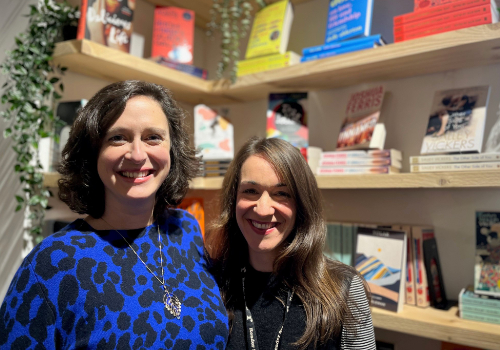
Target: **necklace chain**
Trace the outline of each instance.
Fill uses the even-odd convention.
[[[162,255],[162,245],[159,224],[157,224],[158,238],[158,242],[160,253],[160,263],[162,276],[162,280],[154,273],[140,257],[136,251],[124,236],[116,229],[104,219],[101,217],[102,221],[103,221],[121,236],[133,252],[146,268],[158,281],[162,286],[164,291],[163,300],[166,309],[174,316],[178,319],[180,319],[181,307],[182,306],[180,301],[174,294],[169,292],[165,283],[164,274],[163,260]]]

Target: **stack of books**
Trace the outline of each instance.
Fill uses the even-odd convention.
[[[414,156],[410,157],[410,169],[412,173],[424,172],[463,171],[477,171],[500,170],[500,153],[480,153],[478,154],[468,154],[444,155]]]
[[[200,169],[200,176],[205,177],[215,177],[224,176],[228,168],[231,161],[230,159],[223,159],[219,160],[203,160]]]
[[[402,152],[394,149],[387,150],[373,150],[365,151],[361,150],[351,151],[336,151],[322,152],[317,171],[317,175],[344,175],[355,174],[384,174],[399,173],[402,166]]]
[[[208,78],[208,74],[207,70],[188,64],[177,62],[166,58],[162,56],[156,56],[149,59],[161,65],[183,72],[205,80]]]
[[[244,60],[237,62],[237,77],[274,69],[286,67],[300,62],[301,56],[291,51],[286,51],[293,18],[293,8],[291,4],[288,0],[282,0],[265,7],[256,14],[253,24]]]
[[[444,2],[439,5],[430,7],[420,8],[413,12],[394,17],[394,41],[399,42],[426,36],[470,27],[478,25],[494,23],[498,22],[499,14],[495,0],[454,0]]]
[[[471,285],[466,288],[462,289],[459,295],[459,307],[460,317],[464,319],[489,323],[500,324],[500,298],[492,296],[482,295],[474,293],[474,289]]]

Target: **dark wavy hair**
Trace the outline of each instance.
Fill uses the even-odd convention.
[[[177,205],[184,197],[188,189],[188,182],[195,177],[199,167],[199,160],[194,149],[189,144],[189,135],[186,128],[185,119],[185,113],[177,104],[167,89],[157,84],[134,80],[112,83],[98,91],[79,112],[77,117],[72,127],[68,141],[62,153],[62,160],[58,169],[62,179],[58,180],[59,190],[59,198],[68,205],[70,209],[80,214],[86,214],[98,219],[103,215],[105,207],[104,186],[97,172],[97,160],[105,134],[114,122],[120,117],[124,110],[128,100],[135,96],[146,96],[158,102],[167,118],[168,122],[171,146],[170,151],[171,165],[168,175],[156,193],[156,200],[153,214],[155,219],[161,217],[167,206]]]
[[[323,254],[326,232],[322,209],[322,198],[313,174],[299,150],[287,142],[276,138],[262,139],[255,137],[246,142],[230,165],[223,182],[220,200],[220,217],[206,237],[206,248],[211,260],[211,267],[217,280],[232,324],[236,305],[242,305],[241,281],[234,276],[239,276],[241,267],[248,262],[248,245],[239,228],[236,218],[236,201],[242,165],[250,156],[255,155],[263,158],[271,164],[281,182],[285,183],[296,204],[296,218],[294,228],[287,238],[273,266],[273,274],[290,287],[294,288],[304,307],[307,319],[305,332],[295,345],[304,350],[309,344],[324,343],[334,336],[340,335],[343,327],[355,333],[356,321],[348,305],[350,282],[355,275],[360,275],[352,267],[326,258]],[[365,282],[365,290],[368,296],[368,290]]]

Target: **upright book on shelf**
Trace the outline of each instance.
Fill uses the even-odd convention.
[[[385,128],[383,124],[379,123],[380,114],[384,95],[384,87],[380,85],[372,88],[354,93],[350,97],[347,104],[345,118],[343,121],[337,142],[337,150],[362,149],[367,149],[374,148],[383,149],[385,138]]]
[[[435,93],[430,115],[422,145],[421,154],[446,153],[474,153],[481,152],[486,115],[486,111],[490,89],[488,85],[439,91]]]
[[[234,158],[234,131],[233,126],[229,121],[214,110],[206,105],[201,104],[194,107],[194,143],[196,148],[200,150],[203,160],[230,160]]]
[[[151,57],[160,56],[172,61],[184,64],[192,64],[193,60],[193,52],[194,30],[195,25],[194,21],[195,15],[194,11],[177,7],[170,6],[166,7],[156,7],[154,11],[153,28],[151,47]]]
[[[377,307],[396,312],[401,311],[405,300],[405,273],[407,241],[406,234],[402,231],[388,230],[380,228],[374,228],[358,227],[357,232],[357,239],[355,267],[366,280],[371,290],[371,305]]]
[[[308,147],[308,125],[307,120],[308,116],[307,97],[307,93],[299,92],[297,93],[274,93],[269,95],[269,100],[267,114],[267,126],[266,133],[268,138],[273,138],[275,137],[286,140],[299,149],[304,149]]]
[[[474,279],[474,289],[475,293],[498,297],[500,297],[500,212],[484,212],[478,211],[476,214],[476,257]]]
[[[434,237],[434,228],[429,226],[412,226],[412,238],[413,256],[415,276],[416,300],[416,305],[420,307],[426,307],[430,306],[430,301],[429,287],[424,258],[424,245],[423,243],[426,238]]]
[[[262,9],[255,15],[247,47],[245,58],[246,59],[278,53],[283,54],[286,52],[293,18],[293,8],[291,3],[287,0],[282,0],[269,5]]]
[[[373,0],[331,0],[329,4],[325,42],[327,44],[331,42],[343,40],[360,36],[370,36],[372,14],[373,10]]]
[[[129,53],[130,51],[130,44],[132,32],[132,23],[135,6],[135,0],[122,1],[120,0],[82,0],[81,5],[81,13],[78,26],[77,35],[77,39],[86,39]]]

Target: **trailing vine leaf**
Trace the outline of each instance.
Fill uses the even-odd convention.
[[[40,139],[44,137],[54,136],[53,131],[58,122],[53,109],[63,90],[63,85],[59,82],[65,68],[54,66],[52,59],[55,43],[62,40],[62,27],[69,25],[77,25],[79,14],[77,9],[65,2],[56,4],[53,0],[39,0],[37,5],[30,5],[29,24],[27,30],[16,37],[14,49],[8,53],[6,59],[1,65],[2,72],[7,76],[7,80],[2,89],[1,103],[9,107],[0,113],[9,125],[4,131],[4,137],[11,137],[13,141],[13,149],[16,154],[16,162],[14,169],[23,185],[23,196],[16,195],[17,206],[16,212],[25,207],[25,230],[36,235],[35,240],[38,244],[42,239],[41,235],[44,216],[50,194],[48,190],[43,187],[43,176],[38,151]]]

